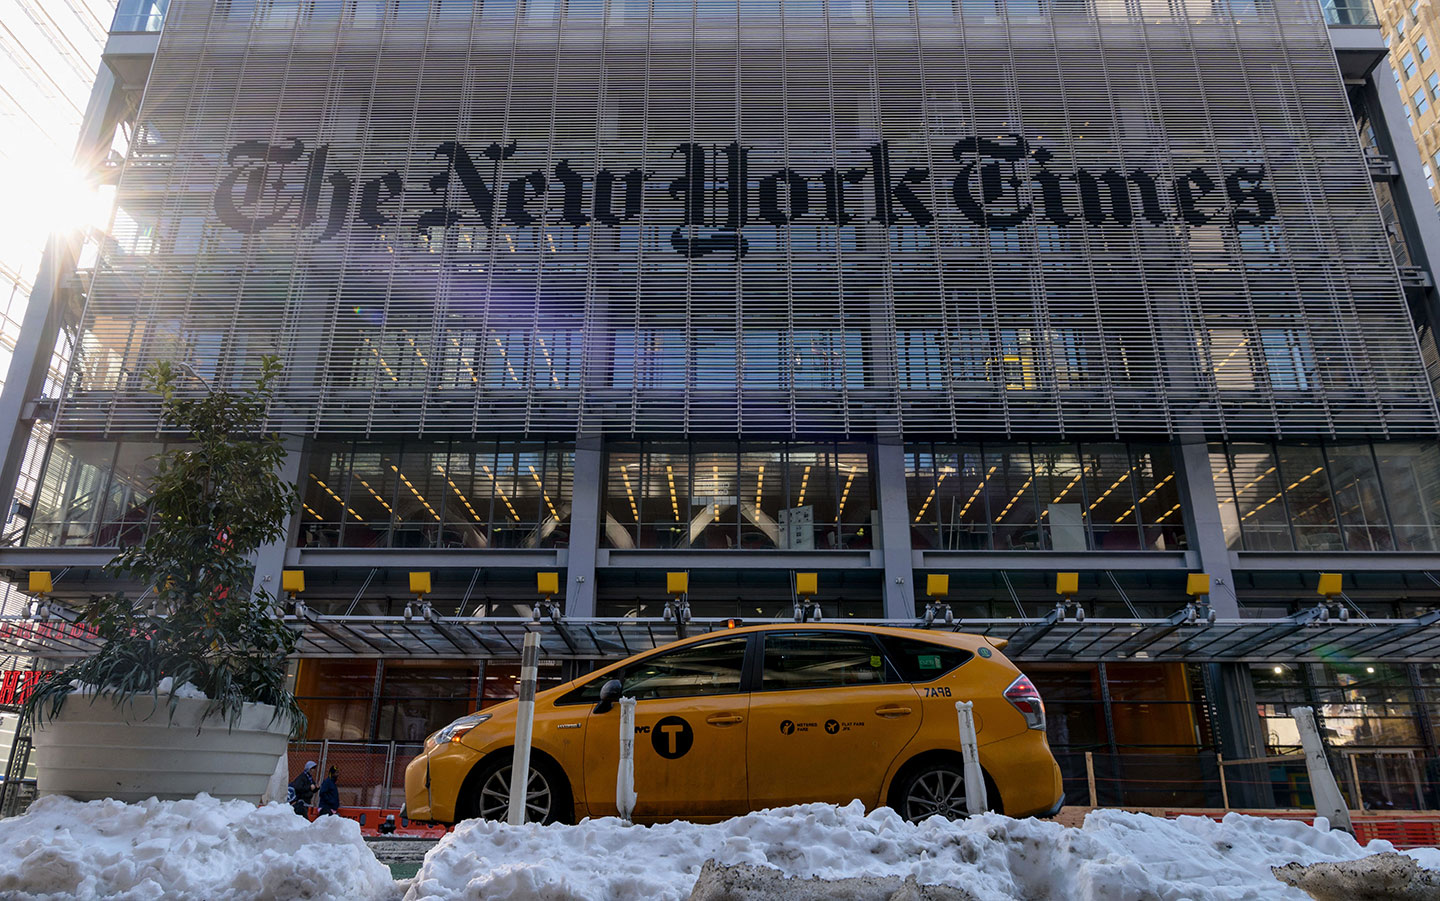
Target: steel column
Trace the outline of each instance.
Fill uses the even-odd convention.
[[[566,569],[567,581],[563,599],[565,616],[570,617],[588,618],[596,615],[595,576],[596,558],[600,540],[604,477],[604,453],[599,439],[577,439],[574,460],[571,517]]]
[[[1210,603],[1220,618],[1235,618],[1239,616],[1238,599],[1234,588],[1229,551],[1226,542],[1205,439],[1199,435],[1182,438],[1175,444],[1177,474],[1189,545],[1197,553],[1199,567],[1211,576]]]
[[[916,615],[915,595],[912,583],[912,559],[907,494],[904,446],[898,438],[881,438],[876,445],[874,481],[880,515],[880,536],[884,573],[883,609],[886,619],[913,620]]]

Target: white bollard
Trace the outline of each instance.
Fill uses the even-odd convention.
[[[620,710],[619,761],[617,771],[616,800],[619,815],[629,824],[637,799],[634,782],[635,711],[637,698],[621,698],[619,702]]]
[[[967,812],[973,816],[988,810],[987,795],[983,775],[978,756],[978,742],[973,715],[973,702],[959,701],[956,704],[964,765],[964,772]]]
[[[507,822],[511,826],[522,825],[526,820],[526,803],[528,796],[528,787],[540,640],[539,630],[529,630],[524,637],[515,737],[510,784],[510,793]]]
[[[1349,812],[1325,754],[1312,707],[1291,707],[1290,711],[1299,732],[1306,759],[1306,763],[1317,813],[1327,817],[1332,828],[1337,828],[1354,834]]]

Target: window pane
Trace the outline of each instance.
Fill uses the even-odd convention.
[[[341,523],[345,516],[346,506],[344,499],[349,479],[350,442],[317,442],[310,452],[307,482],[302,488],[304,495],[302,520],[304,524],[300,536],[301,545],[308,547],[333,547],[339,544]],[[358,523],[358,514],[352,514]]]
[[[344,525],[341,544],[346,547],[385,547],[388,543],[394,507],[394,491],[399,482],[391,468],[395,463],[394,447],[376,444],[360,444],[354,450],[347,505],[359,515],[347,519]]]
[[[1436,549],[1436,527],[1440,522],[1440,447],[1430,444],[1384,443],[1375,446],[1381,480],[1388,503],[1398,551],[1428,551]]]
[[[889,681],[880,650],[868,635],[822,632],[767,634],[764,639],[764,672],[762,682],[763,690],[784,690],[883,683]]]
[[[1085,507],[1083,500],[1081,464],[1079,451],[1074,444],[1059,445],[1036,445],[1032,452],[1035,470],[1035,489],[1037,502],[1041,507],[1039,515],[1046,549],[1059,551],[1085,551],[1088,547],[1084,519]]]
[[[987,489],[991,480],[999,471],[999,464],[984,462],[979,445],[959,445],[937,453],[937,487],[935,504],[940,525],[941,548],[949,550],[991,549]]]
[[[737,506],[739,492],[738,479],[738,456],[734,446],[697,445],[692,487],[691,514],[686,516],[685,531],[678,546],[685,546],[686,538],[695,548],[714,549],[732,549],[737,547],[739,514]],[[652,480],[658,476],[666,479],[666,492],[671,472],[656,473],[652,466]],[[660,502],[665,503],[669,498],[668,492]]]
[[[608,455],[603,543],[605,547],[624,549],[640,546],[653,546],[654,532],[640,529],[641,518],[640,509],[643,484],[640,453],[636,451],[622,451],[612,450]],[[648,537],[650,543],[644,543]]]
[[[781,546],[779,522],[784,495],[784,468],[781,452],[773,450],[745,451],[740,456],[740,493],[737,500],[741,520],[740,547],[744,549],[774,549]]]
[[[1369,445],[1329,445],[1325,450],[1346,548],[1361,551],[1390,550],[1393,544],[1381,494],[1380,484]]]
[[[1222,444],[1217,443],[1209,445],[1209,455],[1212,478],[1216,494],[1220,517],[1228,548],[1235,549],[1241,547],[1241,539],[1238,513],[1236,511],[1234,485],[1227,448]]]
[[[1343,548],[1322,451],[1318,446],[1302,445],[1280,445],[1279,450],[1279,475],[1285,484],[1285,491],[1296,547],[1303,551],[1337,551]]]
[[[102,521],[94,543],[99,546],[133,547],[144,539],[150,512],[149,499],[152,482],[156,472],[156,457],[166,448],[158,442],[125,441],[120,443],[108,485]]]
[[[37,491],[33,518],[27,538],[28,546],[94,546],[97,540],[96,527],[101,505],[99,501],[109,481],[116,451],[116,443],[57,439],[54,443]]]
[[[911,547],[922,549],[937,549],[941,547],[939,528],[939,513],[943,504],[935,503],[940,484],[954,476],[953,455],[943,455],[950,471],[941,473],[941,455],[935,452],[931,444],[907,447],[906,458],[907,507],[911,520]]]
[[[1117,444],[1086,444],[1082,448],[1087,470],[1083,480],[1086,491],[1087,506],[1086,511],[1096,549],[1113,550],[1135,550],[1140,544],[1133,513],[1137,498],[1134,494],[1134,469],[1125,446]]]
[[[989,496],[995,546],[999,550],[1033,550],[1041,547],[1033,468],[1028,445],[997,445],[986,445],[985,452],[987,467],[996,470],[988,480],[985,493]]]
[[[622,694],[639,700],[734,693],[740,690],[742,668],[747,637],[737,636],[656,655],[631,665],[617,676],[623,684]]]
[[[1139,497],[1135,514],[1143,528],[1142,548],[1156,550],[1176,550],[1186,547],[1185,533],[1181,505],[1170,448],[1165,445],[1131,445],[1130,452],[1134,467],[1135,494]]]
[[[879,637],[890,658],[906,681],[920,683],[932,681],[945,675],[972,659],[973,655],[968,651],[927,642],[886,635]]]
[[[396,516],[391,542],[391,547],[418,548],[432,548],[440,545],[441,510],[445,498],[439,489],[443,487],[449,491],[436,468],[444,468],[446,453],[443,446],[407,443],[405,451],[399,460],[387,465],[399,483],[394,504]]]
[[[1254,444],[1230,444],[1232,477],[1234,484],[1236,511],[1246,550],[1293,550],[1292,540],[1280,491],[1278,468],[1272,450],[1268,445]]]

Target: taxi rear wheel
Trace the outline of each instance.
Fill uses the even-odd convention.
[[[938,815],[951,819],[959,819],[968,816],[963,765],[946,761],[932,761],[911,769],[902,779],[895,795],[897,812],[908,821],[917,822]]]
[[[461,819],[479,818],[504,821],[508,816],[512,766],[509,751],[481,764],[466,781],[458,809]],[[562,774],[548,760],[532,759],[527,787],[526,808],[526,821],[542,823],[565,822],[571,819],[573,809],[568,786]]]

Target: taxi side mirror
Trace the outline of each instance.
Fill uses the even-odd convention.
[[[617,679],[612,679],[605,682],[600,688],[600,698],[592,713],[601,714],[608,712],[620,697],[622,692],[622,682]]]

